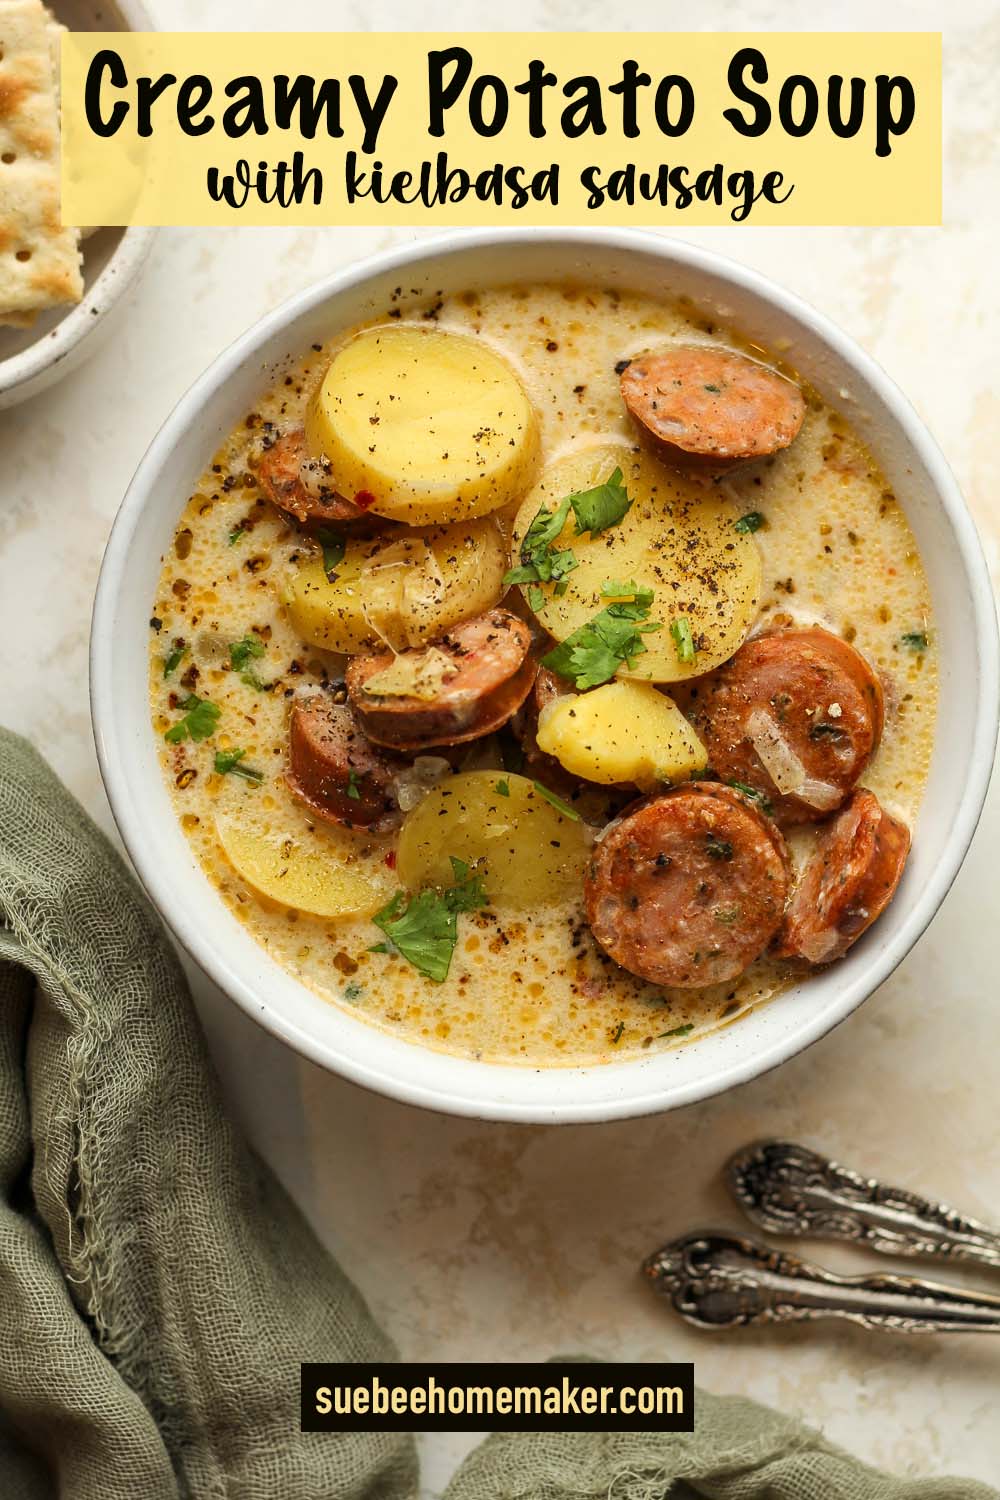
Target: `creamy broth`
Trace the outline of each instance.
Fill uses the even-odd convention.
[[[405,1039],[465,1056],[539,1066],[605,1062],[676,1045],[741,1016],[791,983],[789,965],[761,959],[735,982],[701,990],[666,990],[621,971],[592,940],[579,904],[517,915],[489,909],[459,916],[459,939],[445,983],[425,978],[399,955],[370,951],[384,936],[368,919],[324,919],[269,901],[238,875],[218,843],[218,819],[262,823],[292,839],[324,840],[333,860],[345,845],[393,891],[393,837],[360,833],[340,838],[301,807],[283,784],[289,705],[298,694],[341,677],[344,661],[300,642],[283,607],[284,577],[312,547],[262,496],[250,469],[267,422],[280,428],[298,423],[341,338],[282,370],[206,468],[179,521],[151,610],[150,695],[163,770],[182,826],[206,874],[234,915],[281,965],[322,997]],[[732,499],[734,516],[753,510],[765,518],[755,537],[764,564],[760,627],[817,622],[854,643],[880,674],[886,691],[886,724],[880,747],[862,779],[889,811],[912,826],[928,773],[935,717],[936,669],[928,586],[916,545],[896,497],[845,419],[810,394],[802,432],[787,450],[734,471],[720,486]],[[620,398],[616,363],[672,338],[747,348],[733,331],[708,325],[682,305],[583,287],[510,288],[399,304],[385,316],[472,334],[490,343],[518,371],[539,416],[543,463],[590,436],[637,440]],[[199,743],[166,744],[161,737],[177,721],[178,699],[194,690],[221,710],[215,734]],[[213,771],[215,753],[238,747],[264,778],[259,785]],[[231,670],[228,647],[253,631],[265,649],[241,671]],[[472,767],[501,765],[491,741],[469,747]],[[790,837],[793,858],[800,863],[816,837],[808,828]],[[903,642],[915,633],[930,633],[926,652]],[[167,678],[164,664],[183,649],[183,655]]]

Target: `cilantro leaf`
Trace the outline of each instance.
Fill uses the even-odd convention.
[[[765,522],[765,516],[760,512],[754,511],[742,515],[734,524],[734,529],[740,534],[751,534],[761,529]]]
[[[696,650],[690,623],[686,616],[677,616],[670,625],[670,634],[673,640],[678,660],[682,663],[687,664],[694,661]]]
[[[359,785],[359,779],[355,771],[352,767],[349,771],[346,795],[353,800],[360,800],[361,795]]]
[[[527,601],[531,609],[536,612],[542,609],[545,603],[545,596],[540,588],[534,585],[530,585],[527,590]]]
[[[610,579],[604,581],[601,586],[602,597],[618,599],[633,599],[638,605],[648,607],[651,603],[654,596],[652,589],[638,585],[633,579],[625,581]]]
[[[265,653],[265,645],[256,637],[248,634],[242,640],[230,644],[229,649],[230,661],[233,669],[239,671],[245,668],[250,660],[262,657]]]
[[[247,753],[245,749],[235,749],[216,752],[214,759],[214,770],[221,775],[234,774],[253,784],[261,784],[265,774],[255,768],[240,764]]]
[[[651,600],[647,601],[620,602],[609,605],[541,659],[542,664],[571,681],[582,691],[611,680],[624,662],[632,667],[634,659],[647,650],[641,634],[663,628],[659,622],[639,623],[646,621]]]
[[[472,875],[469,865],[453,856],[451,862],[455,884],[442,891],[426,887],[409,898],[401,890],[371,919],[385,934],[395,949],[420,972],[440,984],[447,976],[457,939],[457,914],[481,908],[488,904],[482,874]]]
[[[900,643],[906,648],[914,652],[922,652],[927,650],[929,642],[927,631],[914,631],[905,633],[900,638]]]
[[[510,794],[509,782],[505,779],[501,779],[496,782],[494,788],[497,794],[509,798]]]
[[[163,669],[163,678],[166,679],[170,677],[187,653],[187,647],[183,645],[177,645],[164,660]]]
[[[232,546],[241,541],[249,532],[252,529],[247,520],[243,520],[233,529],[228,533],[228,545]]]
[[[189,738],[197,742],[209,738],[214,732],[222,711],[218,707],[207,700],[203,700],[191,693],[181,703],[180,707],[184,710],[183,717],[164,733],[164,739],[171,743],[179,743]]]
[[[569,511],[571,497],[566,497],[553,512],[541,507],[530,524],[522,542],[520,554],[521,565],[509,570],[503,580],[504,587],[518,584],[546,582],[562,578],[578,566],[578,560],[570,549],[554,549],[553,544],[563,530]]]
[[[520,565],[509,570],[504,579],[504,587],[521,584],[561,581],[580,564],[572,549],[555,549],[554,544],[564,529],[570,510],[573,510],[576,536],[588,533],[595,536],[621,521],[633,503],[624,487],[622,471],[617,466],[607,481],[591,489],[565,496],[554,510],[540,508],[525,533],[520,550]],[[529,598],[530,607],[537,611],[544,603],[544,597],[537,588]]]
[[[688,1023],[659,1034],[658,1039],[680,1037],[688,1036],[694,1029],[694,1023]]]
[[[577,535],[589,532],[593,537],[621,522],[633,503],[623,484],[622,470],[616,467],[609,479],[602,484],[569,497],[569,503],[574,512]]]

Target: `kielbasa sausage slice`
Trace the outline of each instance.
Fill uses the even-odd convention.
[[[356,722],[349,706],[334,704],[320,694],[293,705],[289,729],[289,762],[285,780],[294,796],[321,818],[347,827],[370,827],[390,824],[396,809],[392,780],[399,767],[367,741]]]
[[[788,446],[798,434],[805,415],[805,402],[796,384],[754,360],[728,350],[706,346],[682,345],[633,358],[620,375],[621,396],[631,416],[659,445],[665,457],[699,465],[725,467],[738,462],[770,455]]]
[[[712,771],[723,780],[750,787],[782,827],[822,819],[842,804],[860,777],[878,745],[884,719],[883,692],[875,672],[861,654],[841,638],[819,627],[768,633],[746,642],[724,666],[696,681],[686,698],[686,711],[706,749]]]
[[[621,967],[653,983],[680,988],[698,988],[735,979],[766,949],[781,924],[789,883],[787,858],[781,836],[770,820],[739,794],[700,783],[643,801],[609,825],[596,846],[584,878],[585,910],[595,939]]]
[[[363,509],[334,490],[329,479],[329,467],[326,458],[311,455],[307,449],[304,428],[296,427],[281,434],[261,455],[256,466],[257,477],[266,496],[281,511],[302,526],[316,529],[326,526],[335,526],[355,532],[370,530],[381,523]]]
[[[832,822],[820,832],[816,850],[806,866],[794,894],[776,944],[778,956],[801,958],[814,965],[826,964],[842,956],[864,931],[881,915],[896,891],[911,844],[909,829],[883,809],[873,793],[860,787]]]
[[[345,673],[349,697],[363,732],[378,744],[405,750],[463,743],[491,733],[511,718],[531,691],[537,668],[531,654],[531,627],[510,612],[497,607],[486,614],[454,626],[441,640],[424,648],[393,654],[389,652],[354,657]]]

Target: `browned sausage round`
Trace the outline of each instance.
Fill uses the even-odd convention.
[[[399,767],[366,740],[357,725],[349,706],[333,704],[321,694],[293,705],[289,729],[289,764],[285,779],[292,793],[319,817],[348,827],[369,827],[391,823],[396,807],[392,779]]]
[[[508,611],[497,607],[484,615],[456,625],[439,641],[418,650],[405,651],[395,658],[390,652],[354,657],[345,673],[350,700],[364,732],[377,743],[395,748],[414,750],[430,746],[459,744],[489,734],[509,720],[530,693],[537,667],[530,654],[531,630],[526,623]],[[393,666],[409,674],[412,681],[430,684],[420,696],[399,691],[397,685],[390,694],[369,690],[368,683]]]
[[[819,627],[768,633],[745,643],[723,667],[695,682],[685,697],[685,709],[706,749],[711,769],[723,780],[751,787],[782,827],[822,819],[842,803],[860,777],[879,742],[883,724],[883,694],[878,678],[863,656],[842,639]]]
[[[274,505],[301,525],[315,529],[331,525],[356,533],[373,529],[382,523],[359,506],[336,492],[330,485],[327,460],[310,455],[306,447],[304,428],[298,427],[284,432],[261,454],[256,470],[261,488]]]
[[[640,803],[609,826],[595,848],[584,878],[585,913],[597,942],[624,968],[656,984],[695,989],[736,978],[764,951],[781,924],[788,888],[787,856],[779,830],[747,799],[729,789],[698,783]]]
[[[842,956],[852,944],[882,913],[897,889],[910,846],[910,830],[884,810],[872,792],[860,787],[829,825],[820,832],[816,849],[807,865],[794,894],[775,949],[780,956],[801,958],[815,965],[828,963]]]
[[[706,346],[682,345],[632,359],[621,374],[621,395],[630,414],[660,446],[665,456],[701,466],[722,467],[775,453],[791,444],[801,428],[806,405],[796,384],[758,362],[727,350]]]

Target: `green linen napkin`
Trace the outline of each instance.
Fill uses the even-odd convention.
[[[395,1357],[363,1301],[226,1117],[181,970],[165,933],[118,856],[27,743],[0,730],[0,1495],[11,1500],[402,1500],[417,1493],[416,1457],[409,1438],[387,1434],[303,1434],[298,1431],[298,1365],[303,1360],[365,1361]],[[998,1500],[995,1492],[973,1482],[890,1480],[827,1445],[819,1435],[752,1402],[699,1395],[695,1434],[507,1434],[490,1437],[463,1465],[447,1490],[448,1500],[661,1500],[695,1496],[748,1500]]]

